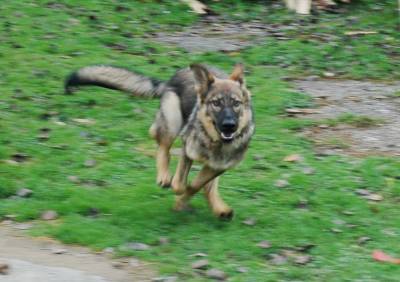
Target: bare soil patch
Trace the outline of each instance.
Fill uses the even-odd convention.
[[[190,52],[196,53],[218,51],[230,52],[239,50],[244,48],[264,41],[266,36],[270,36],[284,40],[288,38],[286,32],[297,28],[296,24],[283,26],[275,24],[266,24],[255,20],[248,22],[235,22],[230,20],[226,20],[220,17],[212,16],[204,18],[192,26],[188,27],[182,31],[170,33],[157,33],[153,39],[166,44],[176,45]]]
[[[294,82],[297,89],[307,94],[312,96],[318,107],[315,111],[303,116],[304,117],[320,121],[328,119],[339,119],[344,116],[348,115],[361,118],[366,120],[375,121],[370,124],[346,124],[340,123],[334,126],[321,125],[309,128],[303,131],[302,134],[316,141],[317,151],[328,154],[343,153],[353,155],[392,155],[400,156],[400,82],[390,83],[379,83],[363,81],[345,80],[303,80]]]
[[[117,282],[152,281],[152,277],[156,277],[156,273],[146,265],[136,260],[134,264],[131,263],[132,258],[122,259],[111,259],[110,256],[103,253],[95,253],[86,248],[62,244],[50,238],[31,238],[24,236],[20,230],[15,230],[21,225],[9,225],[5,226],[0,224],[0,263],[7,265],[9,269],[7,274],[0,274],[0,280],[7,282],[45,282]]]

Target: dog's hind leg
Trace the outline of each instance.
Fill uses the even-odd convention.
[[[157,183],[162,187],[169,187],[171,182],[171,176],[169,172],[170,149],[174,141],[178,135],[182,127],[183,120],[180,108],[180,100],[176,93],[172,91],[168,91],[162,96],[160,109],[154,122],[149,131],[151,135],[158,142],[157,161]]]
[[[189,201],[196,193],[208,183],[218,176],[224,172],[223,170],[216,170],[211,168],[205,165],[195,178],[189,186],[188,184],[185,191],[183,194],[176,196],[175,210],[179,210],[178,211],[187,209]]]
[[[218,182],[219,178],[217,176],[216,178],[208,183],[204,188],[205,195],[208,201],[210,207],[215,215],[221,219],[223,219],[230,220],[233,216],[233,211],[222,199],[219,194],[218,187]]]

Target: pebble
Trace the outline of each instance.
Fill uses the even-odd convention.
[[[227,276],[223,271],[216,269],[211,269],[206,272],[206,277],[217,280],[224,280],[228,277]]]
[[[18,196],[24,198],[30,197],[33,193],[33,191],[29,189],[25,188],[22,188],[18,190],[16,194]]]
[[[208,268],[209,264],[209,261],[205,259],[201,259],[203,260],[200,260],[193,262],[191,266],[193,270],[194,269],[204,269]]]
[[[41,215],[41,219],[44,220],[54,220],[58,218],[58,213],[56,211],[52,210],[46,210],[48,211],[44,211]]]

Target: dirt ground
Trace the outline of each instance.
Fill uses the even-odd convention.
[[[5,282],[115,282],[154,281],[151,279],[157,276],[155,272],[150,267],[135,259],[130,258],[126,259],[111,259],[110,256],[104,253],[95,253],[86,248],[62,244],[49,238],[31,238],[24,235],[22,231],[17,229],[25,229],[25,224],[21,225],[15,224],[0,224],[0,264],[8,264],[9,270],[7,274],[0,274],[0,281]]]
[[[291,30],[296,29],[296,24],[282,26],[275,24],[266,24],[255,20],[248,22],[234,22],[215,16],[209,16],[204,18],[196,24],[185,29],[183,31],[171,33],[159,33],[152,39],[165,44],[176,45],[192,53],[197,53],[218,51],[229,52],[236,51],[255,44],[259,42],[264,42],[267,36],[284,40],[286,36],[285,32]]]
[[[379,83],[362,81],[346,80],[310,80],[303,80],[294,82],[296,89],[307,94],[312,96],[317,107],[314,113],[299,116],[316,120],[335,119],[347,114],[351,114],[355,116],[367,117],[374,121],[372,125],[362,126],[352,125],[340,123],[336,126],[319,125],[308,129],[303,132],[304,135],[314,140],[318,151],[328,153],[343,153],[353,155],[400,155],[400,82],[392,83]]]

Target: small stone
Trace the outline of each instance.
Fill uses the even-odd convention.
[[[7,275],[9,272],[10,266],[8,264],[4,263],[0,263],[0,274],[5,275]]]
[[[96,161],[92,159],[88,159],[90,160],[86,160],[84,163],[84,166],[90,168],[95,166],[96,165]]]
[[[271,246],[270,242],[269,242],[265,240],[260,242],[256,245],[259,247],[263,249],[267,249],[271,247]]]
[[[159,240],[159,244],[162,245],[166,245],[170,243],[170,240],[166,237],[160,237]]]
[[[343,231],[339,229],[335,228],[331,228],[330,231],[334,233],[342,233]]]
[[[128,249],[136,251],[142,251],[149,250],[150,248],[150,246],[146,244],[138,242],[131,242],[133,243],[128,243],[126,246]]]
[[[152,278],[151,282],[152,281],[157,282],[174,282],[178,281],[176,276],[164,276],[160,277]]]
[[[31,196],[33,192],[32,190],[26,188],[22,188],[18,190],[16,194],[18,196],[23,198],[27,198]]]
[[[48,211],[44,211],[41,215],[41,219],[44,220],[54,220],[58,218],[58,213],[56,211],[52,210],[46,210]]]
[[[217,280],[221,280],[221,281],[226,279],[227,277],[227,276],[223,271],[216,269],[211,269],[206,272],[206,277]]]
[[[365,189],[357,189],[355,192],[357,195],[364,196],[370,195],[371,193],[369,190]]]
[[[52,248],[52,253],[55,254],[57,254],[58,255],[67,253],[67,250],[62,248],[54,248],[53,250]]]
[[[207,269],[209,266],[209,261],[206,259],[201,259],[203,260],[199,260],[192,263],[192,266],[191,264],[192,269]]]
[[[112,266],[117,269],[121,269],[124,268],[125,264],[119,261],[114,261],[113,263],[112,261]]]
[[[71,175],[67,177],[68,180],[73,183],[77,183],[76,184],[81,182],[78,176],[72,175]]]
[[[252,218],[247,218],[246,220],[242,221],[242,223],[248,226],[254,226],[256,223],[257,222],[256,219]]]
[[[357,244],[359,245],[363,245],[369,241],[371,240],[371,238],[366,236],[364,236],[357,239]]]
[[[274,186],[278,188],[284,188],[288,186],[289,186],[289,182],[287,180],[283,179],[279,179],[275,181]]]
[[[310,255],[299,255],[295,257],[293,261],[296,264],[300,265],[304,265],[310,262],[311,262],[312,258]]]
[[[323,72],[323,76],[327,78],[332,78],[336,76],[336,74],[332,72]]]
[[[245,267],[237,267],[236,271],[237,269],[237,272],[242,273],[247,273],[248,271],[249,270]]]
[[[286,263],[287,261],[287,257],[284,256],[280,254],[271,254],[269,255],[270,259],[271,260],[269,260],[271,264],[276,265],[282,265]]]
[[[315,173],[315,169],[311,167],[306,167],[302,169],[302,172],[307,175],[310,175]]]

